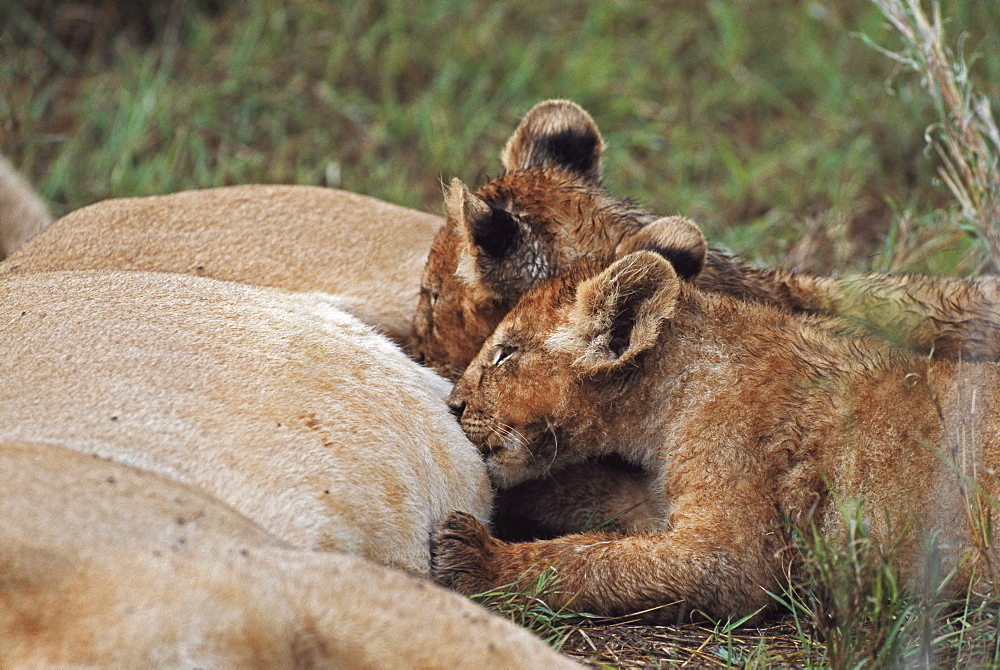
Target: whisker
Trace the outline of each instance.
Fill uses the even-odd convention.
[[[534,455],[529,446],[529,441],[518,431],[508,424],[499,424],[504,430],[507,436],[513,438],[516,442],[518,447],[525,450],[530,457],[534,458]]]
[[[552,458],[546,468],[544,473],[548,474],[553,466],[556,460],[558,453],[558,438],[554,428],[551,424],[547,422],[546,426],[549,432],[553,435],[554,447]]]

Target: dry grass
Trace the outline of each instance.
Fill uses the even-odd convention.
[[[808,664],[808,653],[804,649],[793,621],[784,618],[758,627],[744,627],[728,632],[707,623],[687,623],[668,626],[638,625],[627,621],[586,627],[575,627],[565,640],[562,652],[592,667],[640,668],[657,667],[708,667],[725,668],[735,666],[803,667]]]
[[[926,136],[942,159],[939,174],[960,206],[965,225],[976,233],[984,243],[995,270],[1000,269],[1000,146],[1000,136],[988,97],[978,92],[971,78],[968,64],[963,56],[948,46],[945,37],[945,26],[938,2],[932,3],[932,13],[928,16],[919,0],[873,0],[903,39],[903,48],[899,52],[875,46],[878,51],[917,73],[938,114],[938,122],[928,129]]]

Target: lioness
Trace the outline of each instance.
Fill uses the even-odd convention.
[[[788,547],[785,524],[835,537],[842,523],[837,501],[862,500],[873,538],[891,545],[901,536],[900,560],[911,572],[919,562],[920,538],[935,531],[945,570],[960,566],[953,588],[999,557],[991,546],[986,556],[971,553],[974,532],[989,545],[989,524],[969,526],[976,486],[994,499],[1000,491],[1000,398],[997,365],[956,363],[894,352],[871,340],[839,338],[807,319],[772,306],[699,291],[682,280],[663,257],[643,250],[622,258],[605,269],[579,267],[530,291],[503,320],[452,391],[451,404],[468,436],[481,448],[493,481],[504,488],[595,456],[614,454],[649,473],[652,493],[660,508],[655,532],[626,535],[586,533],[543,541],[507,545],[490,537],[482,524],[467,515],[453,514],[435,537],[432,573],[438,581],[467,594],[483,591],[554,566],[561,581],[551,604],[615,616],[653,608],[649,617],[669,620],[682,611],[700,610],[714,617],[741,616],[768,607],[781,579]]]
[[[250,185],[191,191],[162,196],[106,200],[69,213],[0,265],[0,273],[91,269],[140,270],[186,273],[305,292],[322,291],[336,297],[340,307],[404,345],[410,339],[421,276],[432,239],[443,222],[439,217],[337,189],[304,186]]]
[[[292,550],[238,513],[193,489],[157,475],[51,445],[8,442],[0,444],[0,664],[4,667],[99,666],[109,667],[360,668],[411,667],[569,667],[573,665],[528,633],[456,595],[417,579],[341,553]]]
[[[866,332],[888,339],[899,347],[951,358],[1000,360],[1000,284],[995,277],[956,279],[877,275],[841,279],[816,277],[771,269],[757,269],[719,251],[709,251],[703,270],[685,242],[693,239],[681,230],[679,238],[670,230],[671,219],[656,221],[656,217],[606,192],[600,185],[603,140],[593,119],[574,103],[556,100],[539,104],[528,113],[507,143],[502,155],[505,174],[484,184],[473,195],[458,179],[453,181],[447,199],[447,224],[438,233],[429,254],[414,324],[415,353],[450,377],[457,378],[504,315],[529,288],[566,271],[582,260],[606,264],[628,252],[646,248],[658,251],[674,262],[680,276],[693,279],[700,288],[795,310],[837,317],[834,327],[845,332]]]
[[[406,357],[389,341],[318,295],[298,294],[189,275],[138,272],[74,271],[1,276],[0,290],[0,439],[39,441],[105,457],[187,483],[228,504],[296,548],[336,549],[423,575],[429,567],[428,534],[450,508],[460,508],[486,520],[492,495],[482,462],[444,404],[451,385]]]
[[[36,235],[52,223],[52,217],[47,207],[36,193],[4,156],[0,155],[0,260],[8,256],[24,244],[29,239]]]

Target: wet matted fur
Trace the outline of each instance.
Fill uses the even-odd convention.
[[[813,276],[753,267],[725,253],[710,249],[702,268],[688,242],[694,240],[684,229],[691,224],[678,217],[662,219],[608,193],[600,184],[603,141],[594,121],[579,105],[557,100],[540,103],[529,112],[509,140],[502,155],[505,173],[471,192],[458,180],[453,181],[447,197],[448,215],[430,250],[414,326],[417,354],[452,378],[458,377],[503,316],[528,289],[585,261],[606,265],[632,250],[651,249],[670,259],[681,276],[692,279],[699,288],[796,311],[833,317],[830,326],[843,333],[871,333],[903,348],[949,358],[1000,360],[1000,284],[995,277],[955,279],[874,274],[842,279]]]

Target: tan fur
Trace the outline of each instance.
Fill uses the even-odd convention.
[[[486,520],[491,494],[482,463],[443,403],[451,385],[407,358],[387,340],[317,295],[304,295],[187,275],[136,272],[76,271],[2,276],[0,287],[0,439],[42,441],[105,457],[188,483],[230,505],[295,547],[337,549],[417,573],[427,573],[429,557],[427,535],[449,509],[460,508]]]
[[[26,242],[46,228],[52,221],[52,217],[47,207],[31,187],[17,172],[5,157],[0,154],[0,260],[14,252]]]
[[[717,250],[710,250],[702,268],[688,262],[699,253],[700,235],[690,235],[691,223],[679,218],[662,220],[604,191],[599,182],[603,141],[595,123],[585,111],[569,101],[545,101],[530,111],[509,140],[502,156],[506,173],[486,183],[473,194],[456,179],[449,192],[447,222],[431,246],[414,324],[417,354],[451,378],[457,378],[504,315],[529,288],[569,270],[581,260],[606,264],[629,252],[647,248],[664,254],[701,288],[783,308],[835,317],[830,326],[840,332],[873,334],[901,347],[945,358],[1000,360],[1000,283],[995,276],[965,279],[871,275],[847,279],[819,278],[779,270],[754,268]]]
[[[193,489],[157,475],[50,445],[10,442],[0,444],[0,651],[0,665],[7,667],[97,666],[106,667],[306,668],[467,667],[575,667],[528,633],[456,595],[412,577],[341,553],[293,550],[236,512]]]
[[[950,587],[961,590],[972,576],[987,576],[999,557],[994,548],[977,554],[967,511],[974,506],[973,481],[994,501],[1000,490],[995,476],[1000,465],[1000,369],[994,364],[964,364],[895,353],[870,341],[842,339],[808,320],[768,306],[700,292],[681,280],[662,257],[645,251],[626,256],[606,269],[580,267],[531,291],[505,318],[453,390],[451,401],[467,434],[483,451],[493,480],[503,488],[586,459],[614,455],[648,472],[651,493],[663,504],[656,531],[631,535],[587,533],[534,543],[504,544],[489,537],[481,524],[463,514],[453,514],[435,539],[434,574],[438,580],[466,593],[488,589],[554,565],[562,581],[553,604],[612,616],[655,607],[652,618],[670,619],[685,611],[700,610],[714,617],[743,616],[769,606],[787,568],[790,550],[785,523],[807,531],[813,523],[831,540],[841,531],[840,503],[860,500],[873,537],[887,547],[900,542],[899,562],[910,576],[919,571],[922,539],[934,531],[945,571],[928,577],[935,580],[962,564]]]
[[[340,307],[403,344],[409,341],[424,263],[432,240],[443,221],[438,217],[341,190],[306,186],[250,185],[183,192],[171,195],[103,201],[68,214],[0,266],[0,273],[90,269],[144,270],[186,273],[303,292],[320,291],[336,296]]]

